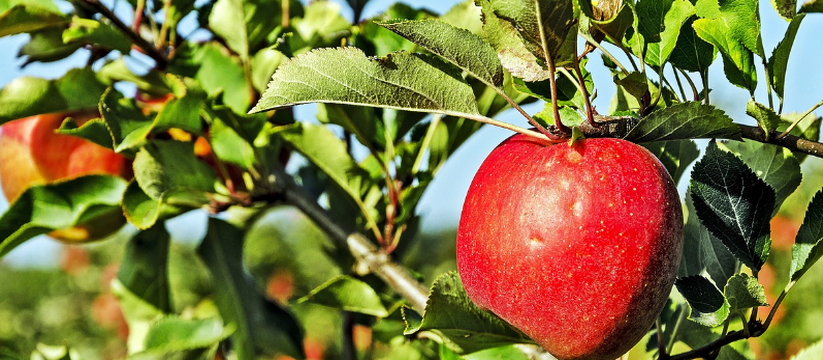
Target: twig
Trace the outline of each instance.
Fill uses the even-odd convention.
[[[119,29],[133,41],[142,51],[156,62],[158,69],[165,69],[168,61],[156,48],[145,39],[138,34],[131,28],[123,23],[113,12],[97,0],[85,0],[85,3],[91,6],[95,10],[99,12],[102,16],[108,19]]]
[[[370,270],[400,295],[408,301],[410,305],[418,311],[423,312],[428,298],[428,290],[421,284],[402,266],[392,261],[387,253],[379,249],[368,239],[360,233],[350,231],[337,224],[329,213],[324,209],[310,196],[280,167],[276,166],[272,169],[273,175],[271,182],[275,191],[282,194],[284,200],[298,208],[307,216],[336,243],[348,247],[355,259],[367,265]]]

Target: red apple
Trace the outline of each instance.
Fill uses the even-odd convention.
[[[3,125],[0,135],[0,184],[7,201],[12,202],[30,186],[49,183],[91,174],[111,174],[130,177],[131,171],[129,160],[111,150],[78,137],[55,133],[65,118],[71,116],[80,124],[97,116],[95,111],[70,114],[43,114],[12,121]],[[122,213],[118,210],[93,219],[87,224],[50,233],[52,237],[71,242],[93,240],[105,237],[121,227],[125,222]]]
[[[624,354],[650,330],[671,291],[682,250],[683,215],[675,184],[661,163],[647,150],[630,142],[614,139],[585,139],[569,144],[548,145],[523,135],[514,135],[495,148],[479,169],[471,185],[462,211],[457,238],[457,266],[467,294],[480,307],[491,311],[532,338],[558,359],[614,360]]]

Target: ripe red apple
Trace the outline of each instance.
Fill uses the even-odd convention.
[[[66,117],[72,116],[79,124],[97,116],[95,111],[69,114],[58,113],[38,115],[12,121],[3,125],[0,134],[0,183],[7,201],[12,202],[30,186],[49,183],[91,174],[112,174],[127,177],[131,176],[130,161],[111,150],[77,137],[55,133]],[[126,222],[121,211],[117,210],[91,220],[86,224],[72,228],[59,230],[49,234],[55,238],[71,242],[81,242],[103,238],[120,228]]]
[[[585,139],[569,144],[549,145],[523,135],[515,135],[499,145],[482,164],[471,184],[462,212],[457,237],[457,266],[467,294],[480,307],[491,311],[532,338],[558,359],[614,360],[624,354],[650,330],[671,291],[682,250],[683,215],[675,184],[660,162],[649,152],[636,144],[616,139]]]

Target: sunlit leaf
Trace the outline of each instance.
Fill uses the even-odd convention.
[[[790,53],[793,46],[796,35],[802,21],[805,17],[805,13],[792,18],[783,38],[778,44],[772,53],[768,60],[768,68],[771,78],[772,85],[775,92],[781,100],[784,98],[785,90],[785,83]],[[793,1],[791,6],[794,6]]]
[[[766,296],[764,287],[757,280],[757,279],[746,274],[738,274],[730,278],[724,289],[724,293],[732,311],[738,310],[742,310],[754,307],[769,305]]]
[[[17,78],[7,84],[0,92],[0,124],[8,121],[33,115],[72,110],[97,108],[98,103],[107,86],[100,82],[91,69],[85,68],[71,70],[58,80],[49,80],[25,76]]]
[[[790,274],[792,281],[796,281],[806,273],[812,265],[814,265],[823,255],[823,191],[819,191],[812,199],[805,216],[803,223],[798,232],[795,243],[792,247],[792,260]]]
[[[689,316],[690,320],[707,327],[715,327],[721,325],[730,314],[730,306],[723,294],[714,284],[704,277],[697,275],[677,279],[675,285],[678,291],[689,303],[691,310]]]
[[[22,33],[34,32],[40,30],[51,27],[64,25],[71,21],[69,17],[53,9],[29,3],[20,3],[8,9],[0,9],[0,37]]]
[[[732,119],[722,111],[710,105],[704,105],[698,102],[687,102],[654,112],[646,117],[626,135],[625,139],[636,142],[641,142],[701,138],[714,138],[719,137],[736,139],[740,138],[739,129],[734,123]]]
[[[76,17],[72,19],[69,28],[63,31],[62,38],[65,43],[79,42],[79,43],[95,45],[119,51],[124,54],[129,54],[132,44],[131,40],[122,33],[110,25],[91,19],[85,19]]]
[[[299,303],[308,302],[340,309],[351,312],[355,312],[378,317],[386,317],[388,313],[379,296],[375,290],[368,284],[361,280],[348,276],[341,276],[330,280],[312,291],[307,295],[296,301]]]
[[[194,153],[193,144],[177,141],[153,141],[142,148],[137,154],[134,161],[134,170],[135,180],[149,197],[156,200],[162,199],[171,204],[196,207],[209,203],[210,199],[207,194],[215,192],[216,174],[207,164],[197,159]]]

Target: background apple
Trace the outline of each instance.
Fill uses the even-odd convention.
[[[628,351],[653,325],[672,288],[682,250],[683,215],[675,184],[660,162],[647,150],[630,142],[614,139],[585,139],[570,144],[545,145],[523,135],[516,135],[501,143],[484,161],[471,184],[462,213],[457,236],[457,266],[467,294],[478,306],[490,310],[528,335],[559,359],[613,360]]]
[[[12,203],[27,187],[93,174],[111,174],[131,178],[130,160],[108,149],[78,137],[54,133],[65,119],[72,116],[79,125],[99,115],[94,110],[86,112],[43,114],[12,121],[3,125],[0,135],[0,183],[6,199]],[[52,237],[62,240],[72,242],[94,240],[102,238],[114,232],[126,222],[121,211],[112,211],[92,219],[83,225],[50,233]]]

